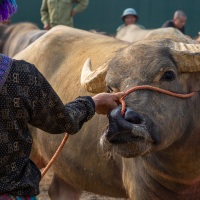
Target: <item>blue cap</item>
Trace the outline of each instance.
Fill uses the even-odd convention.
[[[121,18],[123,21],[124,19],[124,17],[128,15],[132,15],[136,17],[138,19],[139,18],[137,13],[135,9],[131,8],[128,8],[124,10],[122,15]]]

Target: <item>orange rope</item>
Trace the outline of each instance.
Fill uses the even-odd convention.
[[[69,136],[68,132],[67,134],[66,132],[65,136],[62,141],[55,153],[48,164],[47,165],[42,172],[41,177],[42,179],[43,177],[46,173],[48,170],[52,165],[54,161],[57,157],[60,152],[64,146],[64,145],[66,142]]]
[[[148,90],[152,90],[162,93],[176,97],[181,98],[187,98],[192,97],[195,93],[196,92],[192,92],[188,94],[182,94],[171,92],[170,91],[159,88],[152,86],[146,85],[142,85],[140,86],[136,86],[132,88],[125,92],[125,93],[122,98],[119,99],[121,100],[119,100],[122,106],[121,112],[122,116],[124,116],[126,108],[126,105],[124,99],[125,97],[134,91],[138,90],[142,90],[146,89]]]

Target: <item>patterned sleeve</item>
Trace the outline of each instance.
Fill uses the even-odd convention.
[[[29,66],[30,72],[24,76],[28,79],[26,81],[29,85],[29,95],[24,97],[24,104],[28,105],[29,113],[29,119],[28,123],[47,132],[55,134],[62,133],[66,132],[70,134],[74,134],[79,131],[84,123],[85,122],[92,118],[95,112],[95,106],[94,102],[90,96],[83,97],[79,97],[73,101],[65,105],[63,104],[61,100],[46,79],[42,75],[35,67],[35,66],[25,62],[26,61],[20,61]],[[20,73],[23,74],[23,72]]]

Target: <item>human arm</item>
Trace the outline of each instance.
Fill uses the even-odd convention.
[[[73,101],[68,103],[64,105],[59,97],[48,82],[36,68],[32,65],[24,61],[14,61],[14,66],[12,67],[14,71],[10,74],[11,78],[15,74],[19,74],[19,79],[22,82],[18,85],[15,85],[17,91],[17,88],[26,89],[26,93],[20,97],[21,100],[20,107],[26,109],[28,114],[27,121],[30,124],[47,132],[55,134],[67,132],[71,134],[78,132],[84,123],[90,119],[91,119],[95,112],[95,111],[100,114],[108,114],[112,109],[118,105],[118,100],[124,93],[109,94],[105,93],[98,94],[93,97],[85,96],[87,97],[79,97]],[[19,69],[21,71],[16,71]]]
[[[35,86],[32,87],[33,94],[30,98],[33,106],[31,106],[31,116],[29,122],[31,125],[53,134],[63,133],[66,132],[70,134],[73,134],[79,131],[85,122],[92,118],[95,112],[95,106],[94,102],[91,97],[87,96],[83,97],[79,97],[72,101],[64,104],[48,82],[41,74],[36,72],[36,80],[39,80],[37,87]]]
[[[49,14],[48,9],[47,0],[43,0],[42,3],[40,11],[41,16],[41,20],[44,26],[43,28],[46,30],[49,30],[50,29]]]
[[[81,12],[86,9],[89,3],[89,0],[79,0],[75,1],[77,2],[76,6],[72,9],[71,14],[72,17],[76,14],[80,12]]]
[[[118,100],[122,97],[124,93],[122,92],[110,94],[108,93],[101,93],[96,95],[91,98],[90,96],[79,97],[75,99],[75,100],[64,105],[62,105],[62,103],[58,97],[54,92],[50,86],[49,89],[48,94],[45,95],[54,95],[46,99],[50,102],[49,103],[45,101],[46,103],[42,105],[45,114],[45,110],[48,110],[49,114],[48,115],[50,116],[52,112],[52,116],[55,119],[51,119],[53,118],[40,117],[40,119],[44,119],[45,121],[40,123],[41,125],[50,124],[50,125],[47,126],[50,127],[55,123],[61,128],[55,126],[55,130],[57,134],[59,129],[61,133],[64,131],[73,134],[79,131],[85,122],[86,122],[92,118],[95,112],[99,114],[101,114],[105,115],[109,113],[113,109],[118,106],[119,102]],[[38,109],[39,115],[43,112],[42,111],[39,105]],[[50,108],[45,109],[46,105],[53,105],[49,107]],[[62,126],[65,124],[65,125],[64,129]],[[38,98],[41,100],[42,97]],[[58,117],[55,117],[55,113],[56,115]],[[53,120],[53,124],[51,121]],[[39,127],[42,129],[44,128]],[[49,123],[48,122],[49,119]]]
[[[55,94],[52,88],[46,83],[47,85],[43,87],[45,87],[47,91],[46,94],[49,97],[44,101],[42,106],[44,111],[44,109],[49,111],[45,115],[50,116],[52,115],[52,118],[40,117],[40,119],[44,119],[45,121],[40,123],[41,125],[45,125],[45,123],[50,124],[52,124],[47,126],[50,127],[55,123],[60,127],[53,128],[57,133],[59,129],[61,133],[64,131],[73,134],[79,131],[85,122],[86,122],[92,118],[95,112],[99,114],[103,114],[105,115],[109,113],[114,108],[118,106],[119,102],[118,100],[122,97],[124,93],[122,92],[110,94],[106,93],[101,93],[96,95],[91,98],[90,96],[79,97],[73,101],[63,105],[57,94]],[[38,110],[40,115],[42,111],[39,105]],[[52,106],[46,109],[45,108],[48,104]],[[43,93],[42,96],[40,95],[39,99],[42,99]],[[64,129],[62,126],[65,124]],[[51,94],[52,96],[49,96]],[[49,119],[49,123],[48,122]]]

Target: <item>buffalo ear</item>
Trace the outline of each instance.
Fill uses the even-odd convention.
[[[83,66],[81,76],[81,85],[89,92],[94,93],[98,93],[103,92],[106,90],[106,86],[105,77],[107,73],[108,62],[105,63],[101,66],[95,71],[93,71],[91,70],[92,66],[91,67],[91,62],[90,58],[88,58]]]
[[[178,66],[179,71],[184,73],[185,72],[200,72],[200,44],[189,44],[177,42],[172,42],[170,49],[172,56]]]

